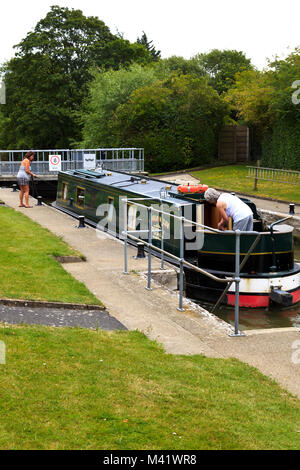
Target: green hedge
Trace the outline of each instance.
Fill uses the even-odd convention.
[[[280,168],[300,171],[300,122],[296,120],[294,121],[278,121],[274,126],[272,132],[265,135],[262,144],[262,165],[271,168]]]

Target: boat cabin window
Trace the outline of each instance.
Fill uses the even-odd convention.
[[[199,224],[204,225],[204,205],[202,204],[198,204],[196,207],[196,222]],[[201,231],[202,229],[202,227],[198,226],[196,226],[196,231]]]
[[[130,230],[136,230],[136,220],[137,210],[137,206],[131,205],[129,203],[128,208],[128,219],[127,223],[129,231]]]
[[[107,219],[108,221],[112,221],[113,220],[114,210],[114,198],[112,197],[108,197],[107,210]]]
[[[68,183],[64,182],[62,184],[62,195],[61,197],[63,201],[67,201],[68,197]]]
[[[161,240],[162,232],[162,218],[161,214],[157,212],[153,212],[152,217],[152,238],[157,240]]]
[[[85,202],[85,188],[84,188],[77,186],[76,191],[76,203],[77,207],[82,208],[84,208]]]

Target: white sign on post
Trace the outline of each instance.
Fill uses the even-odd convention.
[[[88,170],[92,170],[96,168],[96,154],[84,154],[83,163],[84,169]]]
[[[49,171],[61,171],[61,155],[49,155]]]

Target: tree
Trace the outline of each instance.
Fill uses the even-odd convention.
[[[203,69],[209,75],[210,79],[209,83],[221,94],[225,92],[234,85],[236,74],[245,70],[253,70],[250,59],[246,58],[243,52],[234,50],[222,50],[214,49],[208,53],[204,53],[196,55],[195,58]]]
[[[161,51],[156,51],[156,50],[153,44],[153,41],[148,41],[148,39],[145,32],[143,31],[142,37],[137,39],[137,43],[144,46],[149,51],[153,61],[156,61],[160,59],[161,55]]]
[[[81,140],[80,129],[76,119],[76,115],[87,92],[89,82],[92,76],[90,72],[92,66],[110,67],[117,68],[124,62],[127,66],[133,61],[138,60],[142,62],[150,61],[150,54],[143,46],[130,43],[122,38],[112,35],[106,25],[96,17],[85,17],[80,10],[52,6],[50,11],[16,47],[17,51],[16,56],[5,65],[5,78],[7,94],[7,105],[4,112],[7,119],[5,126],[6,144],[7,148],[33,147],[48,148],[67,147]]]
[[[33,32],[28,33],[26,37],[16,47],[18,51],[16,57],[21,58],[31,55],[45,56],[60,64],[62,72],[71,76],[78,87],[83,87],[87,82],[89,75],[89,69],[93,66],[118,68],[136,61],[150,62],[150,56],[145,47],[132,44],[119,36],[114,36],[106,25],[96,17],[85,17],[81,11],[57,6],[52,6],[46,17],[38,22]]]
[[[56,6],[52,6],[45,18],[39,21],[32,32],[28,33],[26,37],[18,44],[15,47],[17,51],[16,57],[20,59],[30,55],[35,55],[39,57],[45,56],[59,64],[62,72],[71,76],[77,86],[82,87],[86,82],[86,74],[91,66],[95,64],[99,64],[103,65],[101,61],[101,53],[106,44],[116,39],[111,33],[109,29],[102,21],[95,17],[85,17],[81,10],[77,10]]]
[[[5,123],[5,118],[3,113],[1,109],[1,104],[0,107],[0,149],[3,149],[4,147],[5,139],[4,141]]]
[[[200,77],[208,76],[207,72],[205,71],[203,67],[196,58],[186,59],[180,56],[172,56],[165,59],[160,60],[160,66],[165,69],[169,71],[169,73],[177,72],[179,74],[189,75],[193,75],[199,78]]]
[[[151,55],[144,46],[136,43],[131,44],[129,41],[122,38],[118,38],[106,44],[103,48],[101,52],[101,60],[98,62],[101,68],[118,70],[121,67],[128,67],[134,63],[138,64],[145,65],[151,62]]]
[[[187,75],[174,75],[162,81],[158,81],[133,91],[128,101],[118,107],[110,122],[111,132],[120,146],[141,146],[145,147],[146,163],[146,168],[153,172],[174,170],[189,166],[210,163],[216,155],[219,129],[228,113],[228,107],[218,95],[207,83],[206,79]]]
[[[80,102],[81,92],[71,78],[62,74],[60,65],[46,56],[36,54],[14,59],[9,64],[10,68],[6,72],[6,80],[7,102],[4,108],[4,113],[7,118],[5,126],[5,143],[7,148],[61,148],[70,142],[71,138],[79,139],[80,135],[72,113],[76,103]]]
[[[300,149],[299,145],[300,135],[300,105],[299,94],[300,84],[299,80],[300,74],[300,49],[296,48],[285,60],[281,60],[277,59],[269,64],[270,73],[272,77],[272,84],[274,88],[274,95],[270,105],[274,117],[271,130],[265,136],[262,143],[262,147],[263,163],[270,167],[300,170]]]
[[[231,104],[236,112],[236,119],[246,125],[255,126],[261,138],[267,130],[271,128],[273,122],[275,117],[274,112],[271,105],[276,94],[273,81],[273,74],[269,72],[263,72],[251,70],[240,73],[237,77],[235,85],[226,94],[225,100]]]
[[[118,70],[104,70],[94,69],[93,74],[93,79],[90,83],[89,88],[89,93],[83,104],[82,108],[78,115],[83,131],[83,141],[80,145],[84,147],[116,146],[114,135],[112,135],[109,123],[117,109],[121,105],[127,102],[132,92],[138,88],[141,88],[169,75],[169,72],[160,68],[159,64],[153,66],[143,67],[141,65],[135,64],[127,68],[123,67]]]
[[[300,169],[300,152],[299,147],[300,125],[300,101],[293,99],[294,92],[298,97],[299,91],[300,61],[300,51],[297,49],[284,60],[276,60],[269,63],[268,69],[262,72],[254,71],[246,71],[237,75],[235,85],[229,90],[225,99],[231,104],[236,111],[238,120],[249,126],[254,140],[258,142],[257,151],[266,166],[280,168]],[[292,86],[298,84],[298,91]]]
[[[285,60],[276,59],[275,61],[269,63],[270,74],[272,74],[272,80],[273,86],[276,91],[274,98],[271,105],[273,110],[278,118],[287,120],[300,121],[300,106],[299,93],[300,81],[299,83],[300,75],[300,48],[296,48]]]

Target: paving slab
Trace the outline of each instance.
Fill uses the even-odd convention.
[[[247,332],[246,337],[224,338],[221,343],[215,344],[215,338],[208,339],[208,344],[213,348],[218,350],[222,349],[223,354],[227,357],[234,357],[251,365],[257,368],[262,372],[275,380],[292,393],[300,398],[300,332],[294,328],[280,329],[282,328],[253,332]]]
[[[105,310],[94,310],[54,308],[36,307],[32,308],[28,307],[17,307],[0,305],[0,322],[12,324],[35,324],[59,327],[79,327],[91,329],[114,330],[126,330],[127,328]]]

